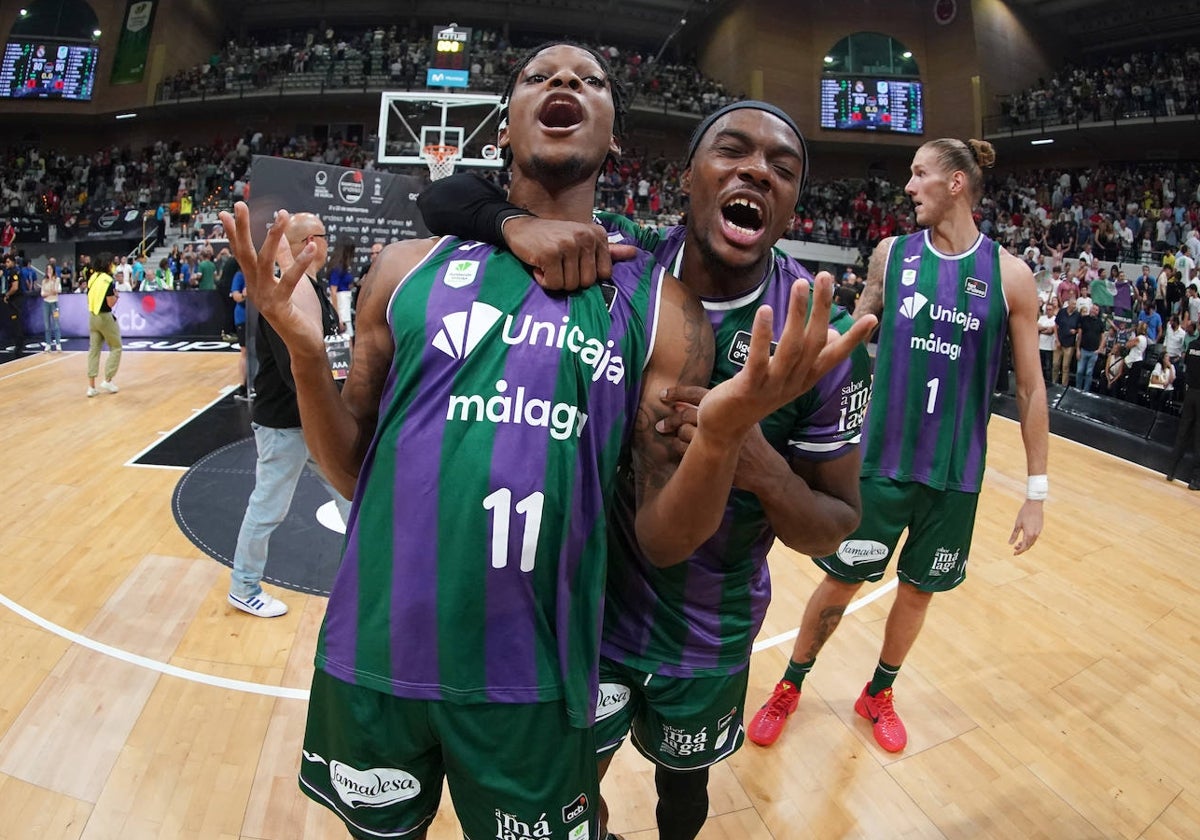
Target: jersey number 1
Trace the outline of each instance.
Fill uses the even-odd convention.
[[[501,488],[486,496],[482,503],[485,510],[492,511],[491,566],[499,570],[508,566],[508,542],[512,510],[525,517],[519,571],[530,572],[534,569],[544,501],[544,493],[535,492],[520,500],[513,506],[511,489]]]
[[[927,381],[927,388],[929,392],[926,408],[926,414],[934,414],[936,403],[940,379],[934,378]]]

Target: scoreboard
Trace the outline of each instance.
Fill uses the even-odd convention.
[[[444,26],[435,26],[432,33],[430,62],[426,82],[428,87],[447,87],[466,88],[469,84],[471,29],[451,24]]]
[[[912,80],[886,79],[859,77],[822,77],[821,82],[821,128],[845,130],[879,131],[912,134],[923,134],[923,94],[921,82]]]
[[[62,99],[88,101],[93,97],[99,48],[93,45],[60,43],[49,41],[10,41],[6,44],[3,60],[0,64],[0,97],[13,98]]]

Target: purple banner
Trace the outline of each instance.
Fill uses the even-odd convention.
[[[221,293],[214,291],[166,291],[148,293],[126,292],[120,294],[115,310],[123,339],[138,338],[219,338],[224,317],[224,301]],[[85,338],[90,334],[86,294],[64,293],[59,295],[60,327],[63,338]],[[40,298],[27,298],[22,299],[23,323],[26,336],[41,336],[43,332],[43,307]]]

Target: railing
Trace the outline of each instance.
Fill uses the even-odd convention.
[[[1125,97],[1118,99],[1106,98],[1099,106],[1088,109],[1087,114],[1078,108],[1068,109],[1064,103],[1050,101],[1035,104],[1031,113],[1019,116],[1011,114],[998,114],[985,117],[983,122],[985,138],[1102,127],[1117,127],[1123,124],[1200,122],[1200,112],[1194,98],[1190,99],[1188,108],[1184,109],[1176,106],[1173,100],[1157,97],[1148,101]]]

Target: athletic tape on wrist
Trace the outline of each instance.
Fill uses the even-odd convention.
[[[1048,495],[1048,475],[1029,475],[1027,481],[1027,492],[1026,497],[1030,500],[1045,500]]]

